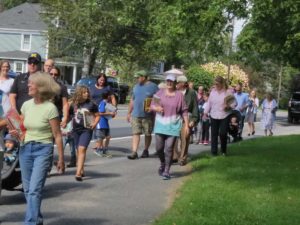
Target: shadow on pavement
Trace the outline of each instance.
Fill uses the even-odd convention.
[[[107,225],[108,221],[106,220],[95,218],[59,218],[59,219],[52,221],[49,223],[46,224],[49,225],[75,225],[73,224],[80,225],[87,225],[85,224],[92,225],[100,225],[106,223]]]

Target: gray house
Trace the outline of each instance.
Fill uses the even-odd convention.
[[[30,52],[39,52],[43,60],[43,61],[48,58],[49,46],[47,31],[47,26],[40,17],[42,13],[40,4],[25,3],[0,13],[0,60],[3,59],[9,60],[13,71],[18,72],[26,72],[27,70],[26,60]],[[55,64],[61,68],[63,77],[61,78],[70,84],[74,84],[81,76],[82,61],[66,61],[59,59],[55,59]]]

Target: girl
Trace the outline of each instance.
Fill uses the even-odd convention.
[[[202,131],[201,130],[202,135],[202,138],[200,143],[206,145],[210,144],[209,143],[209,133],[210,123],[209,118],[204,119],[206,120],[202,119],[202,127],[201,125]],[[209,93],[204,93],[203,95],[204,103],[202,107],[204,111],[205,109],[208,105],[208,103]]]
[[[255,133],[255,127],[254,123],[256,119],[257,109],[259,105],[259,100],[256,96],[256,91],[254,90],[253,89],[250,93],[249,97],[248,106],[246,110],[246,114],[245,119],[248,123],[248,136],[256,134]]]
[[[72,115],[73,127],[73,131],[72,131],[75,142],[75,144],[77,151],[77,168],[75,178],[78,181],[82,181],[82,177],[84,177],[84,164],[86,156],[86,151],[91,140],[93,132],[93,130],[96,126],[100,118],[97,105],[92,101],[90,99],[90,94],[89,89],[85,86],[78,86],[75,91],[73,98],[73,102],[70,108],[70,115]]]
[[[274,100],[272,94],[268,93],[267,93],[266,97],[263,101],[262,106],[262,127],[264,130],[266,137],[268,134],[268,129],[269,131],[269,136],[272,136],[273,134],[274,122],[276,117],[277,103],[275,99]]]

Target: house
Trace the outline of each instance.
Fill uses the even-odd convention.
[[[16,72],[27,72],[27,58],[30,52],[39,52],[43,61],[48,58],[49,48],[49,42],[47,34],[47,24],[43,22],[41,15],[43,14],[40,4],[29,3],[25,3],[0,13],[0,60],[3,59],[10,61],[12,69]],[[83,62],[74,60],[68,61],[60,59],[54,59],[56,66],[61,68],[62,79],[70,84],[74,84],[81,76],[81,71]]]

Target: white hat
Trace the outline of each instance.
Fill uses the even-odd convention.
[[[176,82],[176,77],[172,74],[168,74],[170,75],[167,75],[165,80],[170,80],[174,82],[175,80]]]
[[[183,83],[187,82],[187,77],[183,75],[181,75],[177,77],[177,82],[185,82]]]

